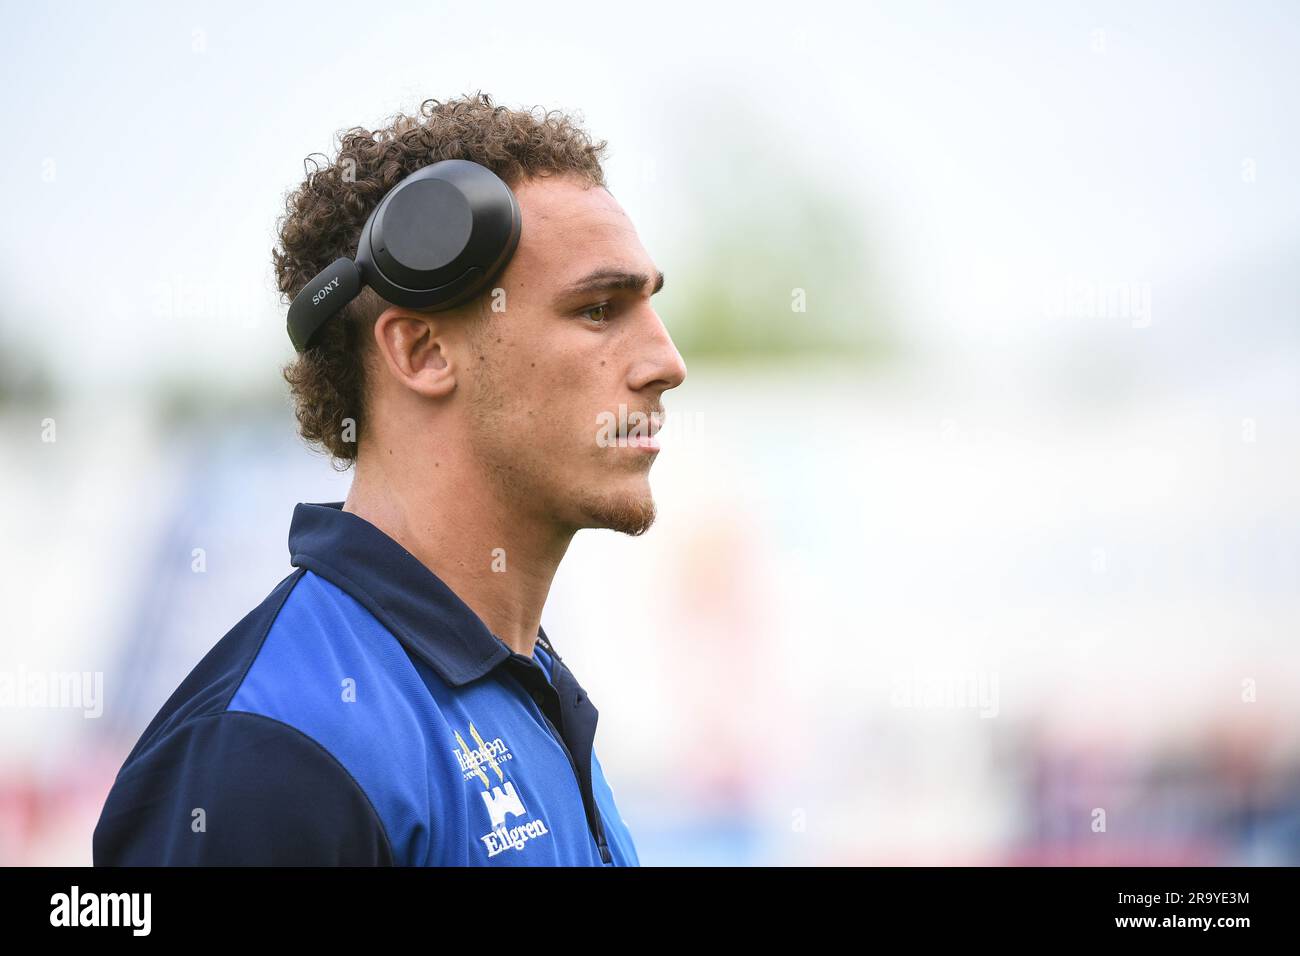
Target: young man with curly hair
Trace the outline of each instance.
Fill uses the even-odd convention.
[[[505,109],[481,94],[445,102],[431,100],[380,130],[347,130],[335,160],[317,166],[288,198],[274,258],[280,291],[289,299],[336,259],[356,256],[361,230],[381,199],[411,173],[445,159],[470,160],[496,173],[517,199],[522,227],[517,247],[491,289],[443,312],[393,306],[366,286],[285,369],[302,435],[356,474],[345,502],[297,505],[288,535],[293,571],[204,657],[146,729],[114,783],[94,834],[95,865],[639,865],[638,854],[595,753],[596,709],[541,628],[540,616],[555,573],[576,530],[601,527],[639,536],[656,518],[647,476],[658,446],[653,435],[600,441],[601,422],[662,421],[661,396],[685,380],[686,367],[650,300],[664,279],[605,184],[598,145],[565,116]]]

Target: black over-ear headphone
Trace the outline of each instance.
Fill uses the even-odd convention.
[[[288,312],[288,332],[297,352],[308,350],[317,332],[367,285],[388,302],[419,311],[438,312],[463,303],[482,291],[502,271],[517,247],[521,229],[520,207],[512,190],[489,168],[471,161],[454,159],[436,162],[407,176],[387,193],[371,213],[362,230],[355,261],[341,257],[305,285],[293,301]]]

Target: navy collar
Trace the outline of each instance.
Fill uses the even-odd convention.
[[[341,510],[344,502],[296,504],[288,540],[292,566],[309,569],[348,593],[371,612],[407,648],[422,659],[449,685],[459,686],[483,676],[515,653],[489,629],[477,614],[422,562],[373,524],[355,514]],[[543,631],[539,628],[539,644],[558,660]]]

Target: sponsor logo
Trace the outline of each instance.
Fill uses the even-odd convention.
[[[513,758],[502,739],[498,737],[490,741],[484,741],[472,723],[469,731],[477,746],[471,749],[457,731],[456,738],[458,747],[454,750],[466,781],[477,776],[486,788],[490,785],[490,781],[483,769],[484,765],[495,771],[498,778],[504,781],[504,775],[500,772],[499,764]]]
[[[522,851],[531,840],[550,834],[543,819],[527,819],[530,815],[514,780],[507,780],[501,765],[515,759],[500,736],[486,742],[472,722],[468,731],[476,746],[471,748],[459,732],[455,731],[457,759],[466,781],[477,778],[484,788],[479,791],[492,829],[479,837],[486,850],[489,859],[511,849]]]

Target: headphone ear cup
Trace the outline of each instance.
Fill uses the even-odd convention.
[[[516,196],[496,174],[480,164],[464,160],[445,160],[417,170],[392,189],[373,211],[362,233],[357,259],[365,280],[381,297],[397,305],[423,311],[438,311],[462,303],[482,291],[505,267],[517,247],[521,231],[521,216]]]
[[[521,233],[521,212],[513,191],[497,175],[483,165],[465,160],[446,160],[418,169],[389,191],[371,213],[362,230],[355,260],[340,258],[311,280],[295,297],[288,314],[288,332],[297,351],[305,351],[320,328],[367,285],[389,303],[421,311],[437,311],[454,307],[484,291],[503,269],[516,251]]]

